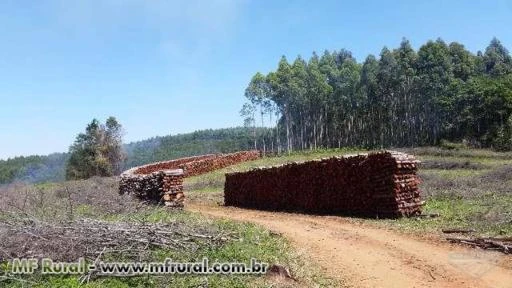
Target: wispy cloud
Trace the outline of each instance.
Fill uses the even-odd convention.
[[[78,0],[74,1],[62,0],[55,0],[54,5],[56,20],[64,27],[72,29],[104,29],[121,28],[127,25],[139,25],[157,30],[163,33],[175,32],[202,33],[216,37],[229,32],[247,1],[243,0],[175,0],[171,1],[155,0]]]
[[[120,33],[130,33],[129,28],[150,33],[154,52],[172,67],[180,66],[181,78],[194,82],[199,74],[200,65],[205,64],[219,46],[228,45],[235,35],[237,21],[247,6],[247,0],[176,0],[172,1],[154,0],[80,0],[74,1],[62,0],[55,0],[53,7],[57,24],[73,35],[81,35],[106,38],[115,37]]]

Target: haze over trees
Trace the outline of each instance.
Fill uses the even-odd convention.
[[[121,170],[153,162],[167,160],[196,155],[215,153],[226,153],[252,149],[254,144],[254,128],[236,127],[235,128],[213,129],[201,130],[189,133],[174,135],[161,136],[122,145],[126,155],[126,159]],[[15,182],[23,182],[34,183],[52,181],[61,181],[65,180],[67,162],[70,157],[70,153],[55,153],[45,156],[20,156],[0,161],[0,184]],[[271,135],[270,128],[258,128],[256,130],[257,135]],[[262,142],[260,138],[258,144]]]
[[[94,119],[87,125],[85,133],[80,133],[69,150],[70,156],[66,168],[66,179],[86,179],[95,176],[110,176],[117,175],[121,172],[126,156],[123,150],[122,141],[122,127],[115,117],[109,117],[103,125],[98,120]]]
[[[379,56],[370,55],[360,64],[348,50],[326,51],[320,56],[315,53],[307,60],[299,56],[291,63],[283,56],[278,63],[277,70],[264,75],[258,72],[252,78],[245,92],[247,101],[241,112],[247,125],[257,127],[261,116],[261,126],[274,126],[271,144],[289,151],[296,149],[315,149],[321,147],[357,146],[371,148],[435,145],[444,139],[451,141],[465,141],[475,146],[507,150],[512,149],[512,59],[508,50],[494,37],[484,52],[472,53],[456,42],[447,43],[442,40],[429,41],[420,47],[418,51],[414,50],[408,40],[404,38],[397,49],[383,48]],[[269,146],[259,142],[258,147]]]

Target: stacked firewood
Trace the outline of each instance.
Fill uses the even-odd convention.
[[[173,170],[164,170],[142,175],[136,174],[123,173],[121,177],[119,189],[120,194],[132,193],[139,199],[162,204],[174,207],[182,207],[184,199],[183,188],[183,170],[179,169],[175,169]]]
[[[173,169],[181,169],[181,165],[191,162],[195,161],[199,161],[204,159],[213,158],[217,156],[214,154],[208,154],[206,155],[196,156],[176,159],[174,160],[158,162],[145,165],[133,168],[127,171],[131,171],[135,174],[148,174],[157,171]]]
[[[416,171],[418,162],[412,156],[397,152],[385,151],[367,154],[328,158],[300,163],[294,163],[268,168],[257,168],[250,171],[226,174],[226,179],[224,192],[226,205],[269,210],[288,210],[318,213],[341,214],[353,214],[372,217],[387,217],[408,216],[420,214],[422,204],[418,187],[419,181]]]
[[[185,171],[187,177],[190,176],[194,176],[210,172],[216,170],[224,168],[228,166],[243,162],[255,160],[260,158],[260,152],[255,150],[253,151],[245,151],[229,154],[221,154],[199,160],[187,162],[179,166],[181,168]]]
[[[146,174],[157,171],[172,169],[183,169],[187,176],[193,176],[203,174],[235,164],[260,158],[260,152],[256,150],[251,151],[244,151],[228,154],[210,154],[198,156],[183,158],[167,161],[159,162],[133,168],[128,170],[135,174]]]
[[[183,178],[189,176],[193,176],[205,173],[231,165],[260,158],[260,151],[243,151],[230,154],[213,154],[184,158],[168,161],[154,163],[129,169],[121,174],[119,189],[120,194],[133,194],[140,199],[162,204],[173,207],[182,207],[185,197],[183,191]]]

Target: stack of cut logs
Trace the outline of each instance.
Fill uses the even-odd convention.
[[[269,210],[288,210],[318,213],[341,214],[350,214],[371,217],[387,217],[410,216],[420,214],[423,203],[420,200],[419,179],[416,174],[418,161],[411,156],[403,153],[390,151],[384,151],[375,153],[329,158],[299,163],[292,163],[275,167],[254,169],[250,171],[226,174],[226,179],[224,192],[226,205]]]
[[[226,154],[215,155],[212,157],[204,158],[196,161],[192,161],[184,163],[179,166],[181,168],[186,172],[186,176],[194,176],[206,173],[232,165],[248,161],[255,160],[260,158],[260,151],[243,151],[238,153]]]
[[[192,157],[182,158],[174,160],[160,162],[132,168],[122,173],[120,181],[119,190],[119,194],[133,194],[139,199],[162,204],[173,207],[182,207],[184,202],[183,185],[183,178],[189,176],[193,176],[205,173],[231,165],[260,158],[260,151],[243,151],[230,154],[212,154]]]
[[[124,173],[121,178],[119,189],[120,194],[128,193],[132,193],[139,199],[174,207],[182,207],[184,199],[183,188],[183,169],[175,169],[173,170],[163,170],[154,172],[147,174],[130,174]]]

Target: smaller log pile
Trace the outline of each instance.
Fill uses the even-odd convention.
[[[183,178],[185,177],[198,175],[246,161],[258,159],[260,156],[260,151],[243,151],[230,154],[212,154],[183,158],[167,161],[159,162],[132,168],[122,173],[119,188],[119,194],[132,193],[139,199],[162,204],[173,207],[183,207],[183,203],[185,198],[183,191]]]
[[[420,199],[419,179],[416,174],[418,161],[411,156],[403,153],[390,151],[384,151],[376,153],[335,157],[301,163],[294,163],[268,168],[257,168],[247,172],[227,173],[224,192],[225,200],[225,205],[268,210],[281,210],[336,214],[352,214],[371,217],[388,217],[411,216],[420,214],[422,203]]]
[[[176,169],[172,170],[163,170],[154,172],[147,174],[140,174],[124,173],[121,177],[119,189],[120,194],[128,193],[132,193],[139,199],[162,204],[173,207],[182,207],[184,199],[183,188],[183,176],[184,174],[182,169]]]

